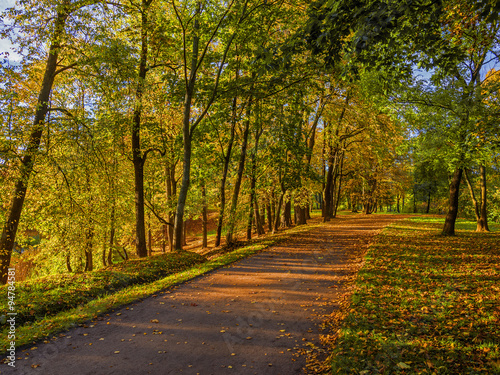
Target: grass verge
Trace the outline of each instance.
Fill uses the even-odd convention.
[[[442,226],[442,219],[414,218],[396,223],[383,231],[370,248],[356,282],[356,289],[338,334],[334,342],[331,357],[331,366],[333,374],[500,374],[500,233],[474,233],[475,223],[463,221],[457,222],[457,237],[445,237],[438,235]]]
[[[16,327],[15,338],[16,346],[19,347],[70,328],[103,314],[108,311],[158,292],[164,289],[186,281],[254,254],[280,242],[297,233],[310,230],[320,224],[299,226],[273,236],[251,241],[229,252],[223,248],[221,256],[212,256],[210,260],[195,253],[184,252],[179,254],[171,253],[142,260],[129,261],[111,269],[101,270],[75,275],[58,275],[22,282],[16,284]],[[8,337],[8,327],[4,324],[0,338],[0,353],[5,353],[11,341]],[[5,301],[1,307],[2,311],[8,311]],[[3,285],[2,293],[6,297],[7,289]]]

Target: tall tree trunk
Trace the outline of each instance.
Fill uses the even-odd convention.
[[[194,89],[196,81],[196,71],[198,63],[199,43],[199,21],[195,17],[194,28],[195,33],[193,39],[192,48],[191,71],[188,79],[186,79],[186,92],[184,101],[183,122],[183,173],[176,211],[174,225],[174,237],[173,246],[176,251],[181,251],[183,244],[183,227],[184,213],[190,181],[191,162],[192,152],[192,137],[190,124],[191,114],[191,109],[194,93]],[[198,14],[201,9],[201,3],[197,1]]]
[[[252,223],[255,214],[255,219],[257,232],[259,235],[259,231],[260,217],[258,211],[258,205],[256,201],[256,183],[257,179],[256,174],[258,146],[260,137],[262,133],[262,129],[258,128],[255,132],[255,146],[253,151],[251,155],[251,161],[250,192],[250,201],[249,214],[247,226],[247,239],[251,239],[252,227]],[[254,214],[254,205],[256,211]],[[261,125],[258,123],[258,127]],[[259,112],[259,109],[256,110]]]
[[[66,264],[68,272],[71,273],[73,272],[71,265],[71,261],[70,252],[68,252],[66,256]]]
[[[102,259],[103,267],[107,267],[107,253],[106,238],[107,240],[106,232],[104,232],[103,239]]]
[[[131,140],[132,148],[132,156],[134,168],[135,204],[136,221],[135,225],[136,233],[136,250],[137,256],[141,258],[147,256],[146,232],[145,225],[144,192],[144,165],[145,161],[143,153],[141,149],[141,129],[142,99],[144,90],[147,71],[148,57],[148,38],[147,25],[148,21],[147,16],[149,2],[143,0],[142,4],[141,21],[141,50],[139,64],[138,82],[135,97],[135,107],[133,116]]]
[[[286,227],[290,227],[292,226],[291,209],[291,201],[289,198],[285,203],[283,218],[283,226]]]
[[[337,157],[338,149],[332,150],[332,154],[329,158],[328,169],[327,171],[326,182],[324,189],[324,216],[323,221],[325,222],[329,221],[332,217],[333,211],[333,197],[334,181],[334,177],[337,161]]]
[[[219,201],[219,213],[216,234],[215,243],[215,247],[220,246],[221,240],[224,215],[226,200],[225,192],[225,188],[232,150],[234,142],[236,125],[237,123],[237,99],[236,95],[233,99],[232,108],[231,124],[230,137],[226,153],[224,156],[224,161],[223,172],[220,184],[219,193],[220,196]],[[236,81],[238,78],[238,72],[236,75]]]
[[[442,233],[442,235],[449,236],[455,235],[455,222],[458,214],[459,196],[459,190],[461,178],[462,178],[463,170],[462,168],[457,168],[454,173],[450,185],[449,192],[450,196],[449,201],[449,207]]]
[[[413,213],[417,213],[416,196],[416,189],[414,184],[413,191]]]
[[[182,241],[182,246],[186,246],[187,244],[187,229],[188,219],[187,219],[183,222]]]
[[[322,187],[321,202],[320,200],[321,205],[322,217],[325,218],[326,212],[324,198],[324,193],[326,190],[326,182],[327,178],[326,161],[327,161],[325,156],[326,148],[326,138],[324,135],[323,139],[322,156]],[[325,130],[326,129],[328,128],[328,123],[324,123]]]
[[[92,221],[91,220],[90,227],[86,229],[85,236],[86,240],[85,249],[85,272],[92,271],[93,269],[93,244],[94,230]]]
[[[276,203],[274,188],[273,189],[270,197],[271,201],[271,215],[273,227],[276,220]],[[271,229],[272,231],[272,228]]]
[[[148,256],[151,257],[153,252],[152,245],[152,232],[149,224],[148,227],[148,241],[147,245],[148,251]]]
[[[265,234],[265,232],[263,226],[263,222],[261,222],[265,219],[261,214],[259,208],[257,195],[255,195],[254,204],[255,202],[255,207],[254,211],[256,227],[258,236]]]
[[[115,230],[115,202],[113,202],[111,216],[111,225],[109,243],[109,249],[107,261],[107,262],[110,267],[113,263],[113,252],[114,248]]]
[[[229,244],[235,241],[234,237],[234,233],[236,224],[236,212],[239,194],[243,175],[246,157],[250,122],[251,110],[251,97],[246,110],[246,116],[244,129],[242,143],[240,160],[234,188],[233,193],[228,223],[228,231],[226,235],[226,243]]]
[[[266,206],[268,221],[268,230],[270,233],[273,229],[273,218],[272,216],[271,205],[269,201],[268,202]]]
[[[40,145],[46,115],[48,111],[48,105],[53,84],[57,71],[57,67],[58,55],[61,48],[65,25],[69,13],[68,8],[70,1],[64,0],[59,8],[54,25],[54,33],[52,38],[43,78],[34,115],[31,131],[24,155],[21,160],[20,175],[16,182],[10,206],[0,239],[0,277],[2,285],[7,282],[8,270],[15,241],[29,181],[32,173],[36,155]]]
[[[170,251],[174,250],[173,249],[174,228],[173,226],[175,218],[174,212],[170,208],[176,196],[176,190],[175,169],[175,165],[171,162],[166,168],[166,199],[168,208],[168,221],[173,225],[167,225],[166,234],[169,246]]]
[[[206,191],[205,183],[204,181],[201,188],[202,196],[202,202],[203,206],[202,211],[202,231],[203,233],[202,248],[207,248],[208,246],[207,230],[208,220],[207,206]]]
[[[249,199],[249,207],[247,224],[246,235],[246,239],[249,240],[252,238],[252,225],[254,221],[254,191],[251,186],[251,189]],[[253,181],[254,180],[252,180],[251,185]]]
[[[427,215],[430,211],[431,197],[431,189],[428,190],[428,195],[426,211]],[[404,208],[404,197],[403,199],[403,210]]]
[[[165,253],[166,251],[166,244],[168,241],[168,229],[170,226],[166,224],[163,224],[162,229],[162,252]]]
[[[279,230],[281,219],[281,214],[280,216],[281,206],[282,206],[285,193],[285,191],[282,191],[282,192],[279,199],[278,204],[276,208],[275,214],[273,215],[274,219],[274,223],[273,232],[274,233]]]
[[[480,220],[478,223],[477,231],[489,231],[488,223],[487,218],[487,197],[486,174],[486,168],[483,164],[480,167],[480,173],[481,195]]]
[[[342,151],[340,158],[339,178],[336,195],[334,208],[333,217],[334,219],[337,215],[337,212],[340,199],[341,195],[341,189],[343,172],[344,160],[344,152],[346,151]],[[344,146],[344,150],[345,150],[345,144]]]
[[[297,225],[306,225],[307,223],[307,207],[300,207],[300,205],[297,206]]]

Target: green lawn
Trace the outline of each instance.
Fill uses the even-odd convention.
[[[399,222],[384,230],[367,253],[366,262],[359,274],[356,283],[356,289],[349,308],[344,310],[345,318],[330,359],[333,374],[500,374],[500,233],[474,233],[475,223],[463,221],[457,222],[457,237],[440,237],[443,219],[415,218]]]

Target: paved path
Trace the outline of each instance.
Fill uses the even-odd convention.
[[[227,374],[288,375],[304,373],[306,358],[298,354],[298,349],[319,343],[321,316],[337,308],[341,297],[348,292],[347,282],[359,269],[366,246],[380,229],[402,216],[370,215],[341,216],[328,224],[298,235],[283,243],[256,255],[125,307],[65,333],[47,343],[41,343],[19,353],[14,372],[4,364],[0,369],[1,374],[92,375],[182,374],[221,375]]]

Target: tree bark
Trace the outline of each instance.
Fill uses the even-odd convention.
[[[480,173],[481,195],[480,220],[478,224],[477,231],[490,231],[489,229],[487,217],[487,196],[486,173],[486,168],[483,164],[480,167]]]
[[[307,207],[300,207],[300,205],[298,205],[296,210],[297,212],[297,225],[306,225],[307,223]]]
[[[226,243],[229,244],[235,242],[234,236],[234,232],[236,224],[236,212],[238,200],[244,169],[246,159],[247,147],[249,131],[251,111],[251,97],[246,110],[246,117],[243,135],[241,150],[241,154],[234,188],[229,217],[228,227],[228,231],[226,235]]]
[[[66,21],[69,14],[68,8],[70,1],[64,0],[57,14],[54,26],[54,34],[52,38],[43,78],[34,115],[31,131],[25,153],[21,160],[20,176],[16,182],[6,222],[4,224],[0,241],[0,277],[2,285],[7,282],[8,270],[15,241],[29,181],[32,173],[36,154],[39,148],[43,131],[45,118],[48,111],[48,105],[52,88],[56,74],[58,57],[62,43],[61,39],[63,35]]]
[[[336,168],[337,153],[337,149],[335,149],[332,154],[329,158],[328,168],[326,178],[326,183],[324,189],[324,214],[323,221],[325,222],[329,221],[332,217],[333,209],[333,195],[332,195],[334,183],[334,172]]]
[[[270,233],[273,229],[273,220],[271,208],[271,204],[268,202],[266,206],[268,221],[268,230]]]
[[[250,204],[249,207],[247,224],[246,233],[246,239],[249,240],[252,238],[252,225],[254,221],[254,192],[251,186],[251,189],[249,199]],[[251,185],[253,181],[254,180],[252,180]]]
[[[255,205],[254,211],[256,228],[257,232],[257,236],[261,236],[261,235],[265,234],[265,232],[263,226],[263,220],[265,219],[260,213],[258,202],[258,198],[256,194],[255,195],[254,201]]]
[[[111,266],[113,263],[113,259],[114,241],[115,235],[114,216],[114,208],[113,206],[112,213],[112,220],[110,233],[109,246],[109,250],[107,258],[107,262],[108,266]]]
[[[430,211],[431,197],[431,190],[429,187],[428,194],[427,205],[426,210],[427,215]],[[404,198],[403,200],[403,210],[404,208]]]
[[[280,216],[281,207],[283,203],[283,199],[285,194],[285,192],[282,192],[279,199],[274,216],[274,222],[273,233],[274,233],[279,230],[281,219],[281,214]]]
[[[457,168],[454,173],[450,184],[449,193],[449,207],[442,233],[442,235],[449,236],[455,236],[455,224],[458,213],[459,195],[459,190],[461,178],[462,178],[463,170],[462,168]]]
[[[145,161],[143,153],[141,149],[141,127],[142,99],[144,90],[147,71],[148,55],[148,48],[147,15],[149,2],[143,0],[141,12],[141,49],[139,65],[138,81],[135,96],[135,107],[133,116],[131,140],[132,148],[132,156],[134,169],[135,205],[136,221],[135,225],[136,233],[136,250],[137,256],[141,258],[147,256],[146,232],[145,225],[144,190],[144,167]]]
[[[177,187],[175,177],[175,165],[171,162],[166,168],[166,199],[168,208],[168,217],[169,223],[173,224],[175,220],[175,216],[173,211],[170,208],[176,196],[176,189]],[[174,250],[173,249],[174,228],[173,225],[168,225],[166,229],[166,233],[170,251]]]
[[[205,183],[203,182],[201,189],[202,195],[203,206],[202,211],[202,229],[203,235],[202,244],[202,248],[207,248],[208,246],[207,230],[208,220],[207,204]]]
[[[219,192],[220,196],[219,200],[220,200],[219,212],[216,235],[215,242],[216,247],[220,246],[222,234],[223,221],[226,201],[225,188],[229,166],[235,135],[235,130],[237,122],[237,98],[236,96],[233,98],[232,109],[231,128],[230,133],[230,137],[226,153],[224,156],[224,161],[223,172],[220,184]],[[238,72],[236,75],[236,81],[238,78]]]
[[[335,218],[337,214],[338,207],[341,195],[342,175],[343,171],[344,159],[344,153],[345,151],[342,151],[340,158],[339,178],[336,195],[335,203],[334,207],[333,218]],[[345,146],[344,149],[345,150]]]
[[[259,141],[260,137],[262,133],[262,129],[258,128],[255,132],[255,146],[251,156],[250,196],[249,197],[250,203],[248,220],[247,225],[247,239],[251,239],[252,231],[252,223],[255,217],[256,228],[258,235],[261,234],[259,226],[260,224],[260,216],[258,212],[258,205],[256,201],[256,185],[257,179],[256,175],[257,163],[257,157]],[[255,213],[254,210],[254,205],[255,207]],[[257,125],[260,126],[260,124]]]
[[[285,203],[284,211],[283,216],[283,226],[286,227],[290,227],[292,226],[291,209],[291,201],[289,198]]]
[[[85,251],[85,272],[92,271],[93,269],[93,243],[94,231],[93,224],[91,223],[89,228],[86,229],[85,238],[86,238]]]
[[[107,240],[106,232],[104,232],[103,241],[102,258],[103,267],[107,267],[107,253],[106,238]]]
[[[198,34],[199,26],[199,21],[195,18],[194,27],[195,35],[193,38],[192,48],[191,71],[186,83],[186,92],[184,101],[183,122],[183,173],[174,222],[174,237],[173,246],[175,251],[182,251],[183,241],[183,225],[184,213],[190,181],[190,177],[192,150],[192,137],[190,124],[191,114],[191,108],[194,94],[194,90],[196,79],[196,72],[198,63],[199,43],[199,38]],[[198,12],[199,14],[201,7],[201,3],[197,2]]]

